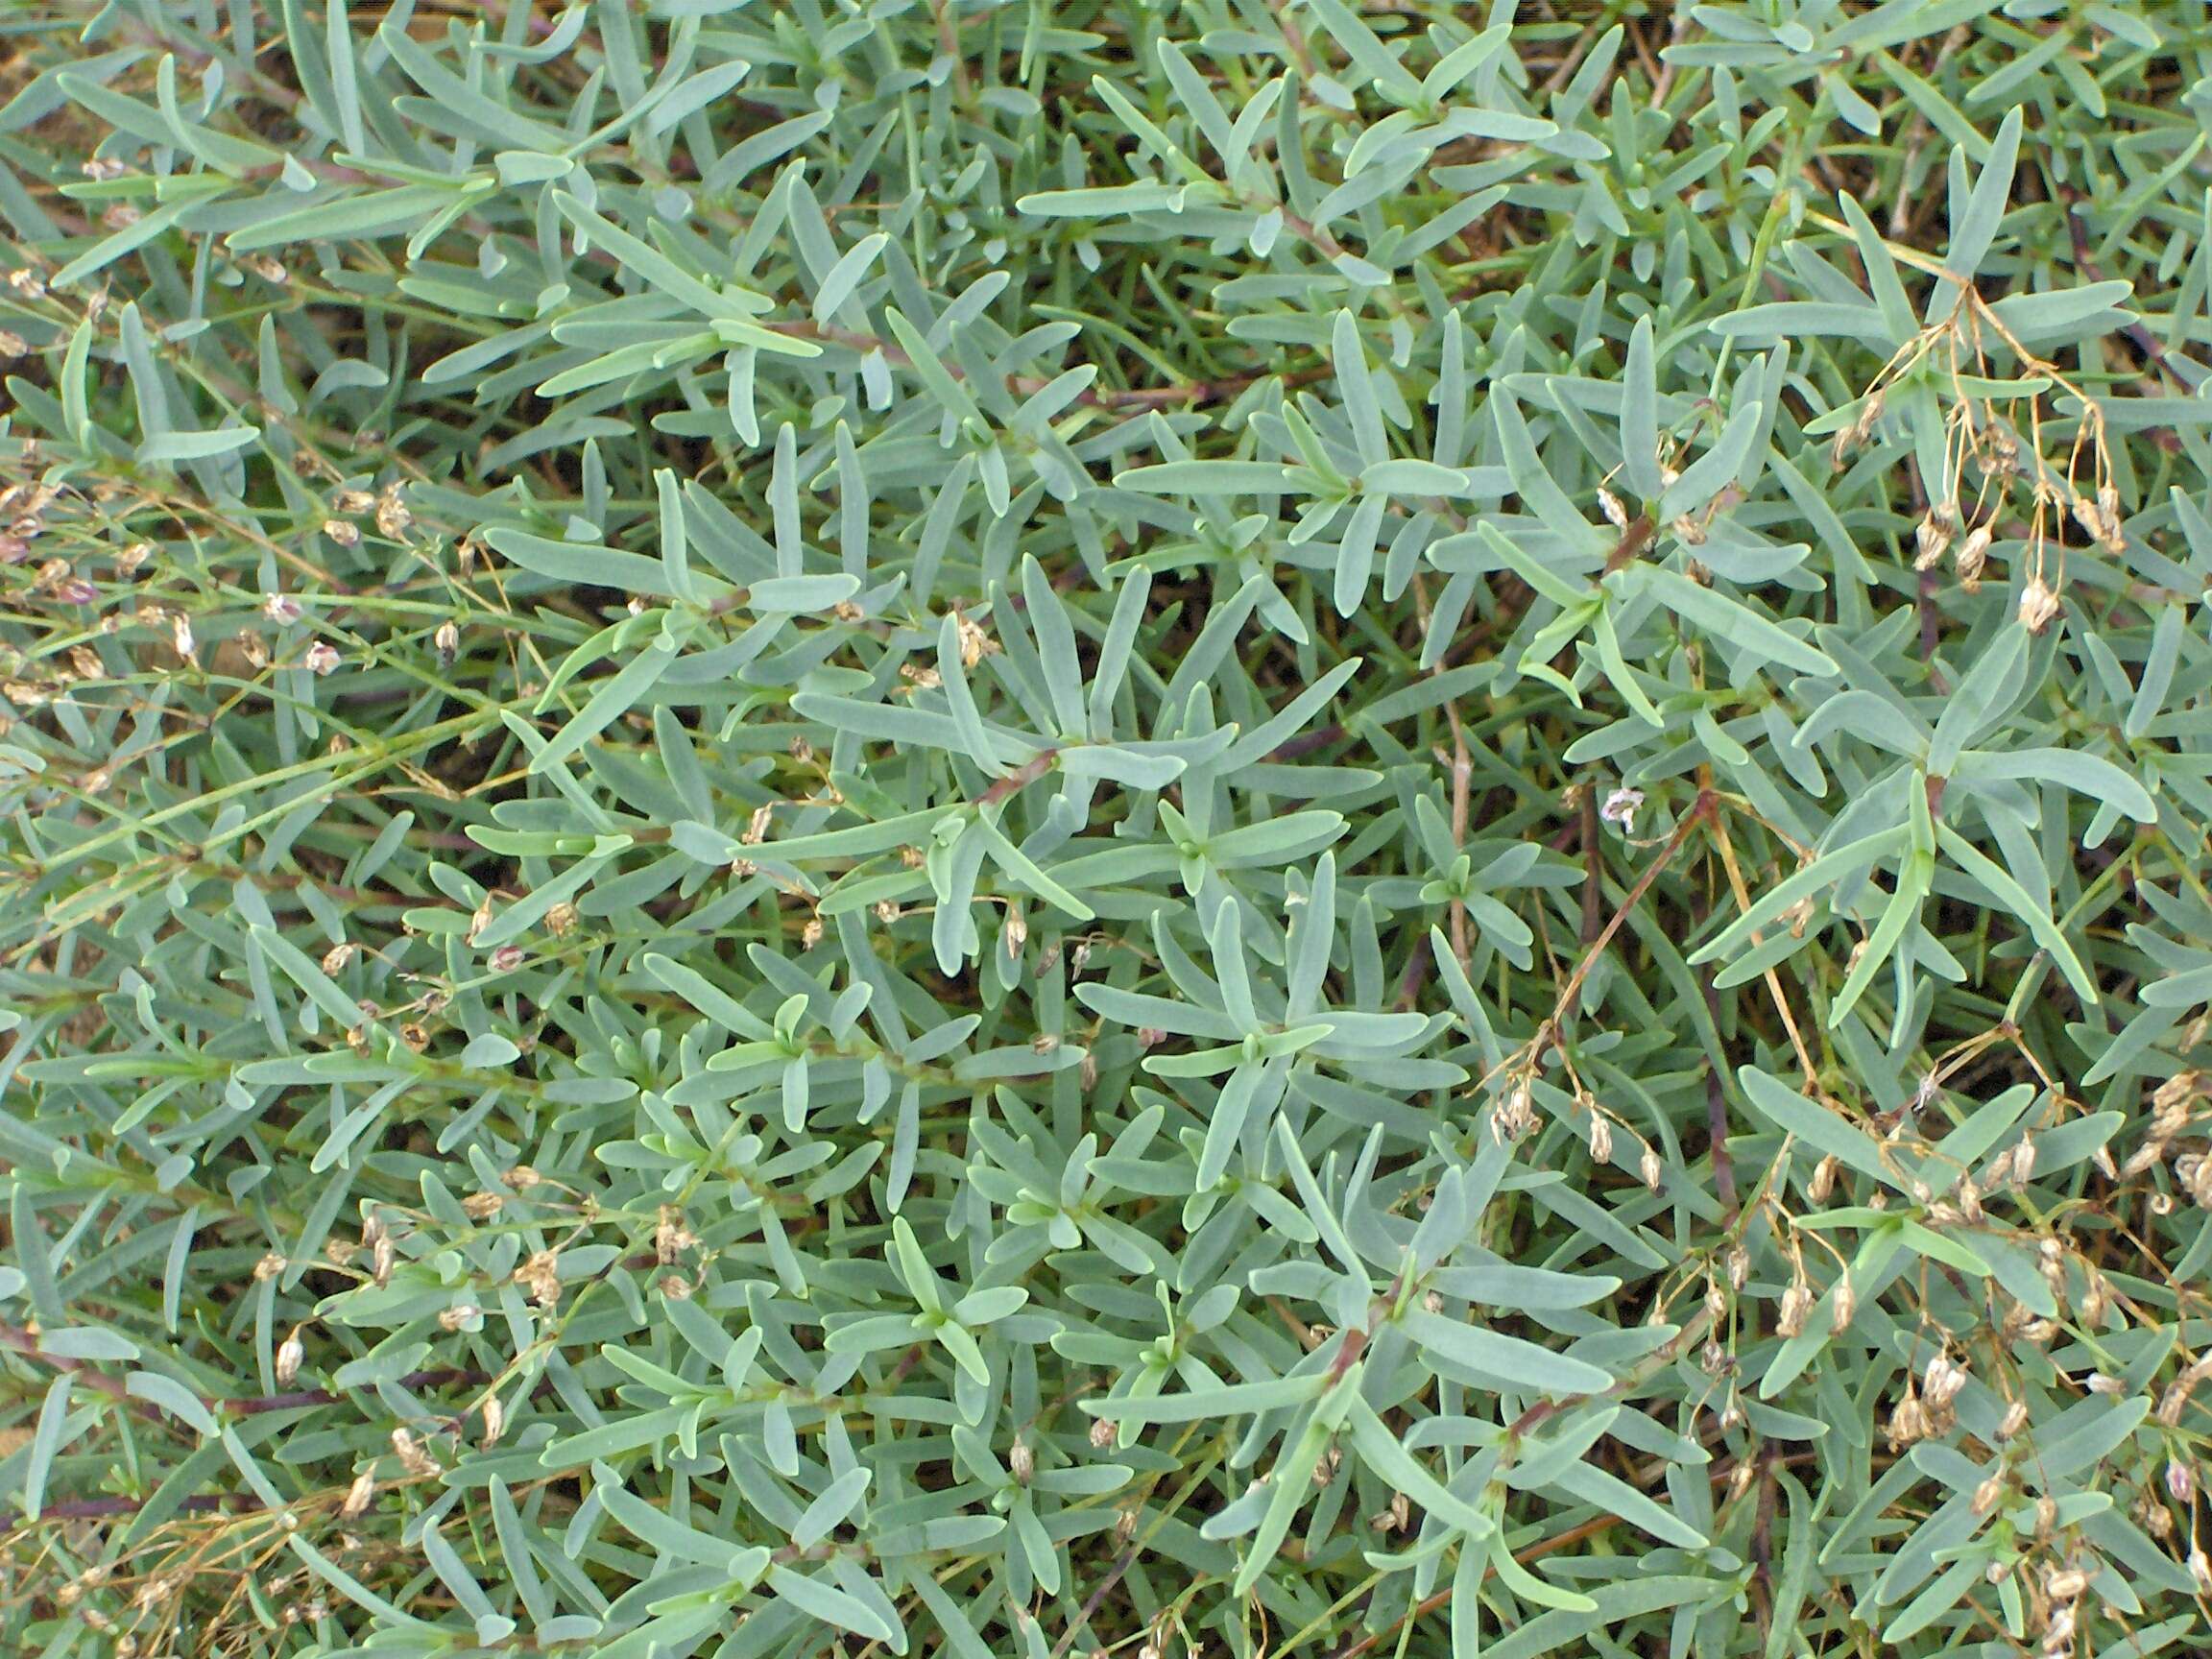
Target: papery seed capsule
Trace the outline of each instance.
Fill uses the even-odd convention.
[[[1093,1422],[1089,1431],[1089,1440],[1094,1449],[1104,1450],[1112,1448],[1117,1436],[1116,1423],[1100,1417]]]
[[[482,1405],[481,1413],[483,1423],[482,1447],[489,1448],[495,1445],[502,1436],[506,1422],[505,1407],[496,1394],[487,1396]]]
[[[2192,1467],[2178,1458],[2171,1458],[2165,1467],[2164,1478],[2166,1487],[2170,1495],[2176,1503],[2186,1505],[2192,1503],[2195,1494],[2196,1482]]]
[[[1613,1147],[1613,1132],[1609,1119],[1601,1113],[1594,1110],[1592,1115],[1589,1145],[1592,1159],[1599,1164],[1610,1163]]]
[[[1655,1148],[1647,1143],[1641,1156],[1639,1168],[1641,1177],[1647,1189],[1654,1192],[1660,1191],[1664,1170],[1664,1163]]]
[[[1009,1468],[1016,1482],[1026,1486],[1033,1477],[1035,1469],[1035,1457],[1033,1450],[1025,1441],[1017,1439],[1009,1449],[1008,1459]]]

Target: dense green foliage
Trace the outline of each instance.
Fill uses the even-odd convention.
[[[2199,1470],[2212,1417],[2204,1003],[2212,997],[2212,27],[2199,5],[2041,0],[125,0],[0,6],[0,317],[11,407],[0,442],[0,1647],[21,1654],[1212,1657],[2144,1654],[2212,1643]]]

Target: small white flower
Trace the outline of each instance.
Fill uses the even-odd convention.
[[[1605,822],[1617,825],[1624,836],[1633,834],[1635,815],[1645,802],[1644,792],[1633,787],[1622,786],[1611,791],[1600,807],[1600,817]]]

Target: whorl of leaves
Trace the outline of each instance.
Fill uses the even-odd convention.
[[[0,344],[12,357],[0,471],[0,1646],[18,1654],[778,1656],[1795,1656],[2204,1652],[2212,1575],[2198,1490],[2212,1363],[2205,1003],[2212,996],[2212,22],[2193,0],[1733,0],[1691,6],[1492,0],[19,0],[0,13]]]

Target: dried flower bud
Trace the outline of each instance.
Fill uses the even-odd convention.
[[[303,658],[303,665],[318,677],[325,677],[341,666],[342,659],[338,651],[325,641],[316,640],[308,646]]]
[[[1901,1450],[1927,1436],[1928,1419],[1914,1383],[1909,1377],[1905,1389],[1892,1410],[1886,1429],[1887,1437],[1892,1451]]]
[[[265,1282],[280,1275],[287,1265],[286,1258],[276,1252],[267,1252],[257,1261],[252,1271],[252,1277],[257,1282]]]
[[[1090,1445],[1094,1449],[1103,1451],[1112,1447],[1117,1437],[1117,1427],[1113,1421],[1103,1418],[1094,1419],[1089,1431]]]
[[[2212,1561],[2200,1547],[2193,1547],[2187,1556],[2186,1566],[2200,1596],[2212,1597]]]
[[[1639,1167],[1641,1178],[1648,1190],[1655,1193],[1660,1190],[1664,1172],[1664,1164],[1656,1149],[1647,1142],[1641,1155]]]
[[[2018,611],[2018,619],[2032,634],[2040,636],[2058,613],[2060,607],[2056,592],[2038,575],[2030,578],[2024,589]]]
[[[997,653],[1000,648],[982,626],[961,612],[955,611],[953,614],[956,626],[960,660],[964,667],[974,669],[985,655]]]
[[[1964,540],[1957,555],[1957,570],[1961,583],[1970,592],[1978,587],[1986,565],[1987,557],[1993,539],[1992,531],[1986,523],[1975,527]]]
[[[1600,486],[1597,492],[1597,497],[1602,514],[1613,527],[1620,530],[1626,530],[1628,518],[1624,506],[1619,497],[1607,488]]]
[[[325,536],[341,547],[349,548],[357,546],[361,540],[361,531],[356,525],[343,518],[332,518],[323,521],[322,532]]]
[[[2045,1576],[2044,1591],[2054,1601],[2065,1602],[2079,1599],[2086,1590],[2089,1582],[2088,1575],[2080,1569],[2065,1569],[2052,1572]]]
[[[399,541],[413,522],[413,515],[401,499],[399,484],[395,483],[386,487],[376,501],[375,521],[379,533],[389,540]]]
[[[1589,1147],[1593,1161],[1601,1165],[1610,1163],[1613,1149],[1613,1133],[1610,1121],[1602,1112],[1593,1108],[1591,1118]]]
[[[2109,1310],[2110,1296],[2109,1281],[2092,1268],[2086,1272],[2087,1285],[2078,1310],[2080,1322],[2089,1329],[2094,1330],[2101,1328]]]
[[[481,1409],[483,1428],[481,1445],[487,1449],[495,1445],[502,1436],[506,1423],[505,1407],[496,1393],[485,1397]]]
[[[1822,1157],[1815,1166],[1807,1187],[1807,1199],[1815,1206],[1825,1205],[1833,1194],[1839,1169],[1839,1161],[1833,1153]]]
[[[699,1243],[697,1237],[684,1222],[682,1214],[674,1205],[662,1205],[660,1210],[655,1238],[656,1256],[660,1265],[673,1265],[684,1252]]]
[[[1832,1329],[1839,1333],[1848,1328],[1854,1319],[1856,1309],[1856,1291],[1848,1271],[1839,1276],[1834,1287],[1832,1299]]]
[[[1724,1263],[1727,1280],[1732,1289],[1741,1293],[1747,1282],[1750,1265],[1750,1254],[1740,1244],[1732,1244],[1725,1253]]]
[[[551,1308],[558,1304],[561,1292],[557,1251],[541,1248],[517,1267],[512,1275],[514,1282],[523,1286],[530,1298],[541,1307]]]
[[[1516,1078],[1506,1090],[1492,1119],[1493,1137],[1502,1142],[1519,1142],[1536,1122],[1531,1090],[1527,1078]]]
[[[492,951],[488,959],[488,965],[493,974],[505,974],[519,967],[524,958],[524,953],[518,946],[506,945],[497,948]]]
[[[276,1350],[274,1368],[275,1379],[278,1389],[289,1388],[297,1378],[304,1357],[304,1348],[301,1338],[299,1326],[295,1326]]]
[[[409,1430],[401,1426],[391,1432],[391,1444],[404,1470],[409,1476],[420,1478],[435,1477],[440,1468]]]
[[[1779,1334],[1786,1338],[1793,1338],[1802,1333],[1806,1317],[1813,1305],[1813,1297],[1809,1286],[1800,1280],[1791,1284],[1784,1292],[1778,1308],[1776,1328]]]
[[[1986,1213],[1982,1201],[1981,1189],[1969,1178],[1961,1178],[1956,1190],[1960,1215],[1968,1224],[1979,1226],[1986,1221]]]
[[[2177,1426],[2190,1394],[2190,1383],[2186,1378],[2168,1386],[2161,1396],[2154,1412],[2156,1420],[2163,1426],[2171,1428]]]
[[[1923,517],[1915,531],[1916,552],[1912,567],[1919,571],[1928,570],[1940,561],[1949,548],[1957,531],[1959,517],[1955,506],[1945,503],[1931,509]]]
[[[1931,1362],[1923,1379],[1927,1402],[1939,1409],[1953,1405],[1968,1380],[1968,1371],[1947,1356],[1938,1354]]]
[[[473,1327],[481,1319],[481,1310],[472,1304],[459,1304],[442,1310],[437,1317],[441,1328],[447,1333],[455,1333]]]
[[[2168,1492],[2175,1502],[2185,1506],[2193,1503],[2196,1487],[2194,1472],[2189,1464],[2176,1457],[2169,1459],[2164,1472],[2164,1480]]]
[[[1976,1487],[1972,1500],[1971,1508],[1976,1515],[1986,1515],[1994,1509],[2002,1499],[2004,1488],[2003,1478],[1998,1475],[1990,1475]]]
[[[277,592],[267,595],[263,602],[262,614],[269,619],[284,625],[299,621],[302,614],[302,609],[299,601],[288,593]]]
[[[1014,1480],[1019,1484],[1027,1485],[1033,1478],[1035,1470],[1035,1454],[1026,1441],[1019,1438],[1010,1446],[1008,1455],[1008,1465]]]
[[[345,1489],[345,1502],[339,1505],[339,1520],[359,1520],[376,1498],[376,1476],[364,1469],[354,1479],[354,1483]]]
[[[2161,1115],[2184,1110],[2207,1091],[2207,1074],[2195,1069],[2179,1070],[2159,1084],[2152,1095],[2152,1104]]]

